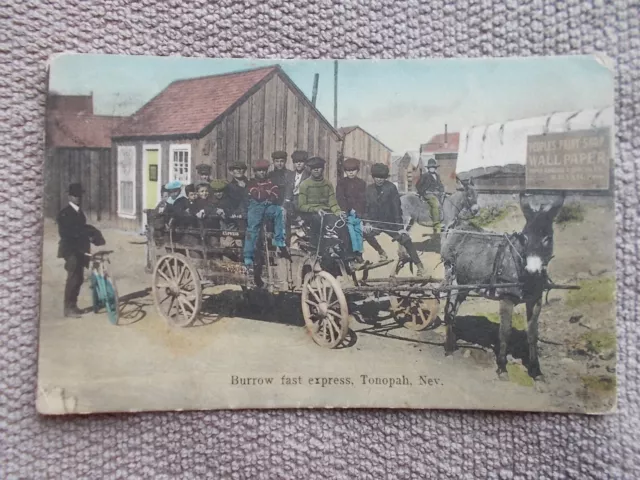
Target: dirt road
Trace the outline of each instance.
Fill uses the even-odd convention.
[[[444,357],[442,328],[424,332],[410,332],[389,319],[373,324],[354,323],[345,347],[331,351],[316,346],[304,330],[297,297],[283,297],[278,310],[261,315],[242,303],[237,288],[207,290],[215,295],[206,301],[201,323],[186,329],[170,329],[155,311],[149,291],[151,277],[144,273],[144,237],[115,231],[104,231],[108,249],[115,249],[111,269],[117,281],[122,303],[121,326],[111,326],[104,313],[89,313],[78,319],[62,318],[62,295],[64,284],[62,260],[55,258],[57,238],[54,224],[45,224],[38,409],[46,413],[112,411],[270,407],[410,407],[577,411],[601,409],[613,403],[611,393],[585,382],[585,377],[599,378],[615,367],[615,357],[593,361],[594,353],[572,354],[586,330],[595,331],[613,328],[610,305],[585,307],[579,324],[568,323],[568,315],[581,308],[567,306],[566,292],[552,292],[541,318],[541,363],[547,382],[534,386],[517,356],[526,338],[523,331],[514,330],[510,371],[512,382],[499,381],[495,373],[495,359],[492,348],[497,338],[497,303],[471,299],[460,308],[458,323],[460,349],[451,357]],[[588,251],[605,241],[597,235],[589,235],[576,254],[574,228],[584,233],[586,224],[557,230],[557,256],[567,258],[574,274],[607,276],[613,274],[588,259]],[[494,228],[512,230],[524,223],[515,211]],[[584,223],[598,223],[608,212],[594,209]],[[79,303],[82,309],[90,307],[90,294],[85,283]],[[433,270],[439,258],[430,252],[422,258]],[[561,282],[572,278],[565,265],[554,279]],[[383,238],[390,252],[396,247]],[[603,265],[610,267],[613,263],[603,260]],[[595,318],[586,311],[599,312]],[[418,239],[422,232],[412,234]]]

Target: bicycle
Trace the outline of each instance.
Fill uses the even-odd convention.
[[[113,251],[105,250],[86,255],[90,257],[91,266],[90,271],[93,306],[93,312],[98,313],[100,309],[104,307],[108,315],[109,321],[116,326],[119,318],[118,297],[115,281],[108,272],[106,264],[111,262],[108,257]]]

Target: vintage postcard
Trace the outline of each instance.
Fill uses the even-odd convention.
[[[46,127],[43,258],[37,408],[43,414],[249,408],[421,408],[610,413],[616,406],[615,254],[613,70],[608,59],[597,56],[415,60],[256,60],[63,54],[50,59]]]

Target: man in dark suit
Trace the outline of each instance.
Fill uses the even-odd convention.
[[[82,195],[84,191],[79,183],[74,183],[69,186],[69,204],[59,212],[57,220],[60,238],[58,253],[58,258],[64,258],[67,275],[64,296],[64,317],[79,317],[81,313],[77,306],[77,300],[84,278],[84,270],[89,264],[89,257],[84,254],[90,253],[91,234],[86,222],[86,218],[80,207]]]
[[[417,192],[425,201],[428,205],[433,224],[434,233],[438,233],[441,231],[440,212],[440,200],[445,190],[439,174],[435,171],[439,166],[434,158],[429,158],[427,165],[427,171],[421,175],[416,187]]]

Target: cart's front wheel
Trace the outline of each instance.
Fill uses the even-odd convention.
[[[193,323],[198,316],[202,305],[202,291],[199,276],[195,267],[191,261],[182,254],[173,253],[164,256],[159,259],[155,267],[153,277],[153,292],[155,306],[171,327],[185,327]]]
[[[313,339],[318,345],[328,348],[335,348],[343,341],[348,332],[349,315],[347,302],[339,282],[330,274],[324,271],[312,272],[307,274],[304,280],[302,292],[302,310],[306,326]]]
[[[439,300],[434,298],[422,298],[422,299],[402,297],[392,297],[390,310],[395,320],[406,328],[416,331],[423,331],[435,322],[439,311]]]

